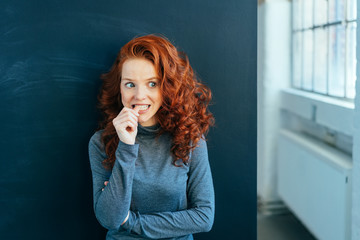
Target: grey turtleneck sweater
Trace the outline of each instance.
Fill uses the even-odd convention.
[[[112,171],[104,169],[101,163],[106,157],[103,144],[100,139],[102,130],[95,133],[89,141],[89,155],[93,179],[93,195],[95,215],[102,226],[108,229],[107,240],[114,239],[193,239],[192,234],[211,230],[214,217],[214,194],[212,178],[209,164],[206,144],[205,140],[200,140],[199,145],[190,155],[190,162],[179,167],[173,165],[173,158],[170,152],[171,144],[171,136],[165,133],[157,137],[159,126],[143,127],[139,125],[135,145],[130,145],[120,142],[116,150],[116,160]],[[125,224],[121,225],[129,211],[130,215]],[[104,188],[104,181],[109,181],[108,185]]]

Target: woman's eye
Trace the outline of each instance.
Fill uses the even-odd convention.
[[[157,86],[156,82],[150,82],[149,85],[151,87],[156,87]]]
[[[125,86],[129,88],[131,88],[135,86],[133,83],[129,82],[124,84],[126,85]]]

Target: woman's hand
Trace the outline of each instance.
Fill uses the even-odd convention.
[[[135,143],[135,139],[137,134],[138,118],[139,116],[138,111],[139,111],[138,107],[133,108],[135,109],[129,109],[131,108],[124,107],[121,111],[116,118],[113,119],[113,124],[115,128],[119,138],[123,143],[129,144],[131,145]]]
[[[102,188],[102,190],[103,192],[106,185],[107,185],[109,181],[105,181],[104,184],[104,188]]]

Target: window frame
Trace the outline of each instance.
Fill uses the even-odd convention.
[[[356,1],[350,0],[338,0],[343,2],[343,18],[340,22],[339,18],[332,21],[330,18],[329,1],[327,1],[326,21],[321,24],[315,21],[315,5],[319,0],[311,0],[310,4],[312,7],[312,15],[308,21],[308,25],[304,25],[305,20],[304,7],[305,2],[310,3],[306,0],[291,1],[291,64],[291,87],[302,91],[306,91],[325,96],[332,97],[349,101],[353,101],[355,97],[356,65],[356,56],[350,59],[351,50],[348,46],[352,43],[355,44],[350,46],[356,49],[356,17],[353,12],[351,13],[348,3],[356,4]],[[331,94],[329,87],[330,75],[330,70],[338,71],[338,68],[333,68],[330,64],[329,54],[331,53],[330,44],[330,32],[338,26],[343,27],[345,42],[343,45],[342,54],[338,55],[343,58],[343,65],[336,63],[343,72],[343,79],[340,83],[343,81],[343,88],[339,91],[343,92],[343,96]],[[315,34],[319,34],[322,28],[326,31],[326,57],[322,60],[326,61],[324,81],[325,87],[322,92],[315,88],[316,79],[315,74],[318,71],[316,67],[318,58],[315,58],[315,53],[320,48],[316,44]],[[313,46],[307,45],[311,48],[307,56],[305,53],[305,34],[309,34],[311,39],[306,41]],[[348,82],[350,78],[349,73],[355,78],[350,85],[352,91],[349,95],[349,89]],[[298,16],[295,15],[295,5],[297,4],[302,15]],[[355,42],[350,42],[352,38],[350,31],[354,31],[355,37]],[[295,41],[297,41],[300,47],[295,50]],[[352,70],[348,70],[350,61]],[[296,50],[300,57],[297,57],[295,52]],[[306,62],[305,57],[310,57]],[[307,78],[307,85],[304,83]],[[303,76],[307,73],[308,77]]]

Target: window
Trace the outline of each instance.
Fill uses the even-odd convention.
[[[347,99],[354,99],[355,95],[356,67],[356,12],[357,14],[356,0],[292,0],[292,87],[329,96]]]

